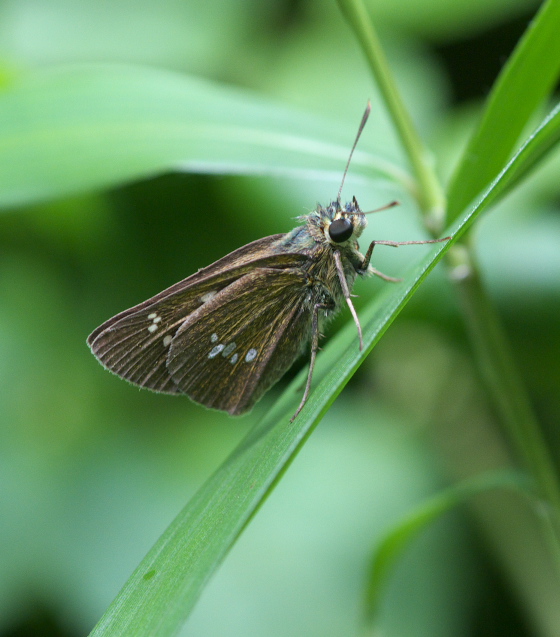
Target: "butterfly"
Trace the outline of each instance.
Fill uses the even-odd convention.
[[[376,244],[397,245],[443,242],[450,238],[422,241],[372,241],[365,255],[359,252],[358,239],[367,225],[366,213],[361,210],[355,197],[345,205],[341,204],[341,192],[353,153],[372,107],[368,103],[346,166],[337,199],[297,219],[302,223],[290,232],[261,238],[240,248],[151,298],[110,318],[88,336],[88,343],[93,353],[105,368],[132,383],[157,392],[187,395],[197,403],[235,415],[245,414],[283,376],[307,346],[310,351],[310,366],[302,399],[292,419],[299,415],[309,396],[322,326],[346,303],[357,326],[360,350],[363,346],[362,330],[350,294],[357,276],[376,275],[388,281],[399,281],[380,272],[369,264]],[[392,202],[374,212],[396,205]]]

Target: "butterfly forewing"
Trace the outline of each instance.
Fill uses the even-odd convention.
[[[236,281],[246,276],[256,268],[270,266],[281,269],[300,265],[308,258],[302,255],[285,253],[274,253],[271,248],[283,235],[276,235],[253,242],[251,251],[246,246],[169,288],[152,298],[111,318],[93,332],[88,339],[92,351],[106,368],[133,383],[151,390],[168,393],[178,393],[182,391],[170,376],[166,362],[171,343],[177,331],[189,316],[198,309],[204,307]]]
[[[283,375],[295,360],[310,331],[311,313],[306,298],[307,277],[297,268],[281,270],[260,268],[243,277],[225,289],[200,310],[190,315],[181,326],[172,342],[167,363],[168,370],[179,389],[197,402],[237,415],[248,411],[267,389]]]
[[[211,280],[216,284],[216,288],[222,288],[245,273],[250,271],[255,267],[265,267],[269,265],[273,267],[292,267],[307,259],[301,255],[281,252],[275,245],[286,235],[282,234],[276,234],[259,239],[236,250],[192,275],[169,287],[147,300],[115,315],[93,331],[87,339],[90,347],[99,334],[125,317],[140,311],[176,293],[184,292],[186,288],[193,288],[198,285],[203,285]]]

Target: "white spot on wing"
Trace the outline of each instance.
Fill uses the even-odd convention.
[[[157,330],[158,325],[157,324],[162,320],[160,316],[155,312],[153,312],[148,315],[148,319],[152,320],[152,324],[147,328],[150,333],[152,333]]]
[[[226,357],[226,358],[230,356],[230,354],[232,354],[236,347],[236,343],[232,342],[226,346],[222,353],[222,356]]]
[[[209,360],[210,359],[214,358],[223,350],[225,346],[222,344],[218,344],[212,349],[208,355]]]
[[[216,333],[213,333],[210,338],[211,342],[213,343],[217,342],[219,337],[218,336]]]
[[[199,298],[202,303],[206,303],[216,296],[217,292],[218,291],[210,291]]]
[[[257,356],[257,350],[253,348],[251,348],[247,353],[245,357],[245,361],[248,362],[252,362]]]
[[[238,358],[238,354],[236,353],[231,357],[230,362],[231,364],[235,364],[237,362]]]
[[[163,344],[165,347],[169,346],[173,338],[171,335],[166,335],[163,339]]]

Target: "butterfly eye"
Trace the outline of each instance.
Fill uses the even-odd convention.
[[[345,241],[351,237],[353,232],[353,225],[348,219],[344,219],[340,218],[335,220],[330,224],[329,229],[329,234],[331,239],[336,243],[341,243]]]

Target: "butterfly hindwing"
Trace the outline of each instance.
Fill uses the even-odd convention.
[[[285,373],[297,357],[311,330],[311,312],[307,299],[307,276],[298,268],[283,269],[259,268],[233,283],[210,301],[203,311],[197,310],[186,319],[172,340],[167,363],[168,370],[177,386],[192,399],[209,407],[224,410],[235,416],[248,411],[267,389]]]

